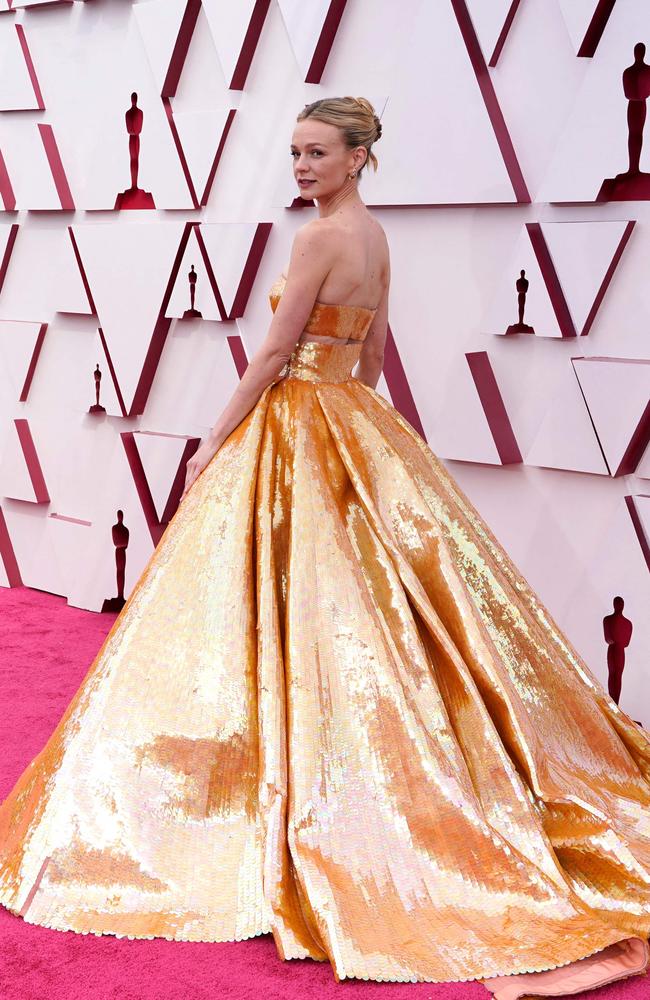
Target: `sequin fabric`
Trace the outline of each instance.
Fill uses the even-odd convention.
[[[201,473],[167,527],[59,725],[0,807],[0,902],[32,924],[85,933],[221,942],[272,932],[280,957],[330,961],[335,977],[395,981],[464,981],[558,968],[630,937],[646,939],[650,930],[650,736],[619,709],[577,653],[446,468],[409,424],[383,397],[351,374],[373,314],[367,309],[316,305],[310,331],[361,343],[298,345],[287,365]],[[282,289],[271,289],[271,307],[276,308]]]

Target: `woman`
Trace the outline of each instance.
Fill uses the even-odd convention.
[[[482,981],[499,998],[567,992],[646,970],[650,926],[650,738],[615,704],[566,639],[452,477],[414,430],[375,389],[381,371],[387,323],[390,264],[386,237],[359,197],[358,183],[382,126],[365,98],[316,100],[299,114],[290,151],[301,194],[318,204],[318,216],[297,231],[287,272],[270,290],[274,314],[268,334],[209,436],[188,463],[183,500],[58,727],[0,808],[0,902],[32,924],[84,932],[218,942],[272,932],[280,957],[330,961],[335,977],[396,981]]]

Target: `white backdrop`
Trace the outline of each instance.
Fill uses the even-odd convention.
[[[633,626],[620,706],[647,725],[650,670],[650,451],[647,446],[650,391],[650,202],[596,201],[602,182],[627,169],[627,105],[620,80],[638,41],[650,42],[648,0],[616,0],[610,18],[596,23],[597,0],[522,0],[511,20],[512,0],[236,0],[95,0],[42,4],[0,0],[0,399],[0,586],[22,584],[66,596],[71,604],[96,610],[117,591],[111,527],[120,508],[130,532],[126,576],[127,597],[175,503],[188,440],[202,436],[213,423],[272,320],[267,291],[288,260],[292,234],[317,208],[297,209],[289,148],[295,117],[305,104],[325,95],[364,95],[374,103],[383,125],[378,172],[364,175],[359,191],[389,234],[393,274],[389,319],[394,348],[377,389],[422,430],[597,675],[607,682],[602,620],[620,593]],[[130,186],[128,138],[123,120],[134,90],[143,113],[138,182],[155,200],[154,210],[115,211],[116,195]],[[522,267],[529,281],[525,318],[536,333],[504,335],[517,318],[516,280]],[[187,271],[196,265],[198,321],[180,319],[189,302]],[[98,363],[104,416],[89,415]],[[650,171],[650,123],[640,169]]]

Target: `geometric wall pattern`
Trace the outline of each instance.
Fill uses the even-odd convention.
[[[378,172],[364,175],[359,192],[387,231],[393,257],[386,364],[378,386],[443,459],[594,671],[607,679],[602,620],[620,593],[634,625],[620,705],[641,718],[650,676],[650,286],[650,129],[628,132],[628,100],[644,78],[639,43],[650,44],[647,0],[445,0],[413,3],[408,18],[393,0],[240,0],[146,0],[126,2],[0,0],[0,586],[26,585],[64,595],[71,604],[98,611],[115,592],[114,526],[121,510],[129,533],[126,570],[127,596],[179,502],[187,459],[227,401],[270,325],[269,286],[286,265],[294,231],[317,209],[298,198],[288,150],[295,117],[305,103],[330,94],[366,95],[382,119]],[[139,140],[137,182],[133,185],[133,149]]]

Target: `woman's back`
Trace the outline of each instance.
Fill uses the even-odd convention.
[[[316,301],[322,304],[356,306],[366,309],[377,310],[388,287],[390,271],[389,247],[383,227],[367,211],[362,214],[353,211],[346,219],[321,219],[319,224],[327,227],[332,244],[334,263],[320,288]],[[299,342],[325,341],[323,337],[315,338],[303,332]]]
[[[317,301],[332,304],[354,305],[372,309],[376,309],[386,287],[390,261],[388,244],[385,233],[380,224],[369,215],[367,220],[357,221],[353,224],[321,220],[329,226],[336,251],[336,261],[320,288]],[[288,267],[282,272],[286,276]]]
[[[322,220],[330,229],[336,252],[336,261],[319,290],[318,301],[336,304],[354,305],[372,309],[377,309],[386,285],[389,260],[389,248],[383,228],[369,213],[354,213],[354,218],[342,221]]]

